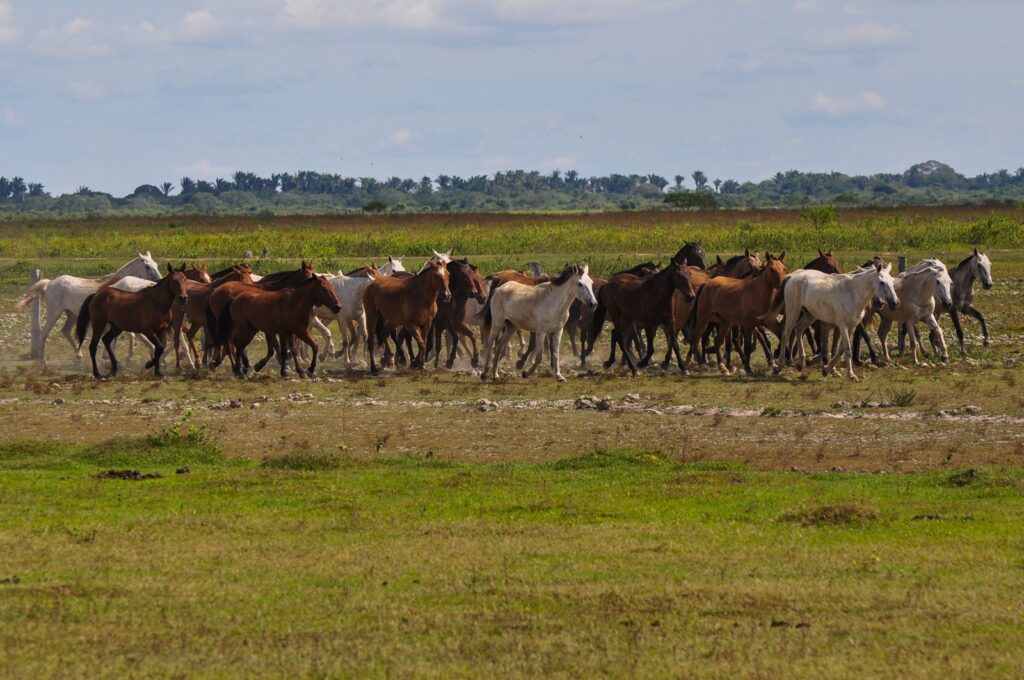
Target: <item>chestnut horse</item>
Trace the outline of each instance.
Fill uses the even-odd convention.
[[[240,359],[245,356],[245,349],[259,331],[265,333],[269,339],[276,335],[278,343],[277,352],[283,377],[287,376],[287,348],[291,349],[297,375],[304,376],[294,344],[297,337],[313,350],[307,374],[310,378],[314,375],[318,356],[318,347],[308,332],[313,308],[318,305],[326,307],[333,313],[340,311],[340,304],[328,279],[323,276],[315,276],[294,287],[277,290],[264,290],[256,286],[249,286],[228,300],[218,319],[215,331],[218,343],[230,340],[233,349],[232,364],[236,377],[244,378],[245,363]]]
[[[228,338],[224,338],[222,342],[218,342],[215,338],[220,336],[216,333],[217,323],[223,310],[232,299],[241,293],[254,287],[266,291],[277,291],[298,286],[315,275],[312,261],[307,264],[304,260],[299,269],[279,272],[266,276],[251,284],[238,281],[227,282],[215,288],[209,296],[205,310],[206,328],[214,332],[209,333],[211,343],[204,348],[203,364],[216,368],[223,360],[223,355],[219,356],[210,364],[209,356],[219,350],[230,352],[232,348],[227,343]],[[267,354],[259,364],[260,369],[268,362],[279,349],[273,335],[267,335]],[[249,357],[245,354],[241,358],[247,370],[249,366]]]
[[[788,272],[784,262],[785,251],[777,259],[767,252],[764,268],[755,274],[739,279],[724,277],[713,278],[702,287],[693,313],[696,319],[690,342],[700,339],[711,323],[717,323],[719,328],[715,341],[715,352],[719,357],[719,370],[728,374],[727,366],[721,361],[720,348],[734,327],[739,329],[741,344],[739,349],[745,370],[751,375],[750,359],[756,338],[766,345],[766,339],[754,332],[761,319],[771,306],[774,295]],[[773,368],[776,360],[767,346],[766,353]],[[706,359],[703,347],[698,357],[702,365]]]
[[[190,281],[185,284],[188,295],[188,302],[182,307],[176,307],[173,315],[174,341],[176,356],[176,367],[180,369],[180,343],[185,317],[189,322],[189,327],[184,333],[187,346],[186,355],[192,368],[200,356],[195,344],[195,337],[205,325],[206,321],[205,309],[210,295],[214,289],[225,283],[236,281],[248,284],[252,284],[251,269],[246,265],[237,265],[216,273],[217,275],[212,281],[205,283]]]
[[[439,296],[443,301],[450,301],[449,276],[447,267],[431,260],[420,272],[413,276],[401,279],[388,276],[381,276],[368,284],[364,291],[363,302],[368,329],[377,329],[379,320],[384,320],[395,330],[407,330],[419,347],[418,354],[412,362],[413,367],[423,368],[426,346],[426,336],[437,313]],[[367,349],[369,354],[371,373],[379,374],[375,353],[377,333],[372,331],[368,335]]]
[[[592,337],[598,337],[606,314],[613,323],[611,355],[604,365],[606,369],[614,365],[616,345],[620,348],[633,375],[648,364],[654,351],[653,339],[658,327],[663,329],[670,349],[677,357],[679,368],[685,375],[688,371],[676,340],[672,298],[675,291],[680,291],[685,299],[692,300],[695,294],[692,288],[690,270],[684,263],[673,261],[664,270],[646,277],[625,273],[615,275],[601,288],[600,299],[604,307],[604,315],[600,308],[595,312],[592,328]],[[647,347],[645,355],[638,363],[633,359],[627,332],[634,326],[643,328],[647,336]]]
[[[187,301],[184,274],[168,264],[168,274],[155,285],[133,292],[124,291],[107,286],[86,298],[78,314],[76,332],[79,349],[84,341],[87,327],[92,325],[92,338],[89,347],[94,378],[101,377],[97,366],[96,355],[101,336],[111,364],[111,375],[117,375],[118,363],[113,350],[113,341],[123,332],[142,333],[154,347],[154,357],[146,363],[145,368],[153,367],[157,377],[162,377],[160,359],[166,347],[166,332],[172,321],[172,310],[176,302],[183,304]]]

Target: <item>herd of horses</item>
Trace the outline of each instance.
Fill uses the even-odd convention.
[[[668,371],[673,359],[685,375],[691,365],[733,373],[733,350],[748,374],[759,346],[774,373],[818,359],[826,377],[845,359],[847,377],[857,380],[853,365],[861,365],[861,345],[867,346],[871,362],[890,361],[887,337],[894,324],[909,343],[915,364],[919,362],[919,322],[928,326],[931,346],[944,362],[949,356],[939,316],[949,313],[962,354],[966,354],[961,314],[980,321],[986,347],[990,336],[985,318],[973,305],[975,281],[988,290],[993,285],[989,256],[976,249],[950,271],[939,259],[926,259],[893,276],[890,265],[877,258],[844,273],[831,249],[791,272],[785,255],[745,253],[707,264],[701,243],[686,242],[664,267],[650,261],[603,278],[592,278],[587,265],[567,264],[558,274],[546,275],[535,262],[528,273],[509,269],[484,276],[472,263],[435,250],[416,272],[405,271],[400,257],[335,275],[315,273],[312,263],[261,277],[243,262],[210,274],[204,266],[160,268],[147,251],[112,274],[97,280],[64,275],[32,285],[21,304],[40,297],[47,306],[40,357],[45,364],[45,338],[64,317],[63,333],[80,361],[83,342],[91,329],[89,349],[94,377],[101,377],[96,355],[101,341],[109,358],[111,375],[118,372],[114,341],[125,332],[153,347],[147,366],[160,376],[170,333],[178,366],[217,368],[226,358],[239,379],[277,357],[282,377],[288,374],[290,357],[299,376],[313,376],[319,360],[335,355],[351,367],[363,342],[371,373],[395,364],[422,369],[431,357],[437,368],[447,342],[446,368],[452,369],[461,349],[484,380],[497,379],[513,335],[518,335],[519,355],[514,365],[527,378],[548,354],[553,375],[561,382],[560,348],[563,332],[584,369],[607,322],[612,326],[606,370],[621,360],[634,375],[651,362],[660,330],[668,348],[661,366]],[[266,355],[252,366],[246,351],[259,332],[266,337]],[[877,315],[881,360],[867,333]],[[342,345],[337,354],[328,325],[336,321]],[[202,349],[195,345],[202,330]]]

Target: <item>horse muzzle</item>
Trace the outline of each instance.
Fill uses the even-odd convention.
[[[340,312],[342,308],[340,304],[332,304],[330,307],[331,312],[336,315]]]
[[[984,290],[990,290],[993,286],[994,285],[990,282],[988,283],[982,283],[982,286]]]
[[[885,306],[884,302],[878,297],[876,296],[872,298],[871,307],[873,311],[881,311]]]
[[[449,302],[451,299],[451,292],[448,290],[446,290],[441,293],[441,299],[445,302]]]
[[[900,303],[898,299],[892,299],[894,300],[889,300],[887,304],[890,310],[893,311],[897,309],[900,305]]]
[[[179,301],[182,305],[186,304],[188,299],[187,295],[182,295],[180,296],[179,297]]]
[[[588,309],[592,312],[596,310],[598,306],[598,302],[594,301],[587,304]]]

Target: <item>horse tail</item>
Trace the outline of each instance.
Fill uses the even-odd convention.
[[[693,345],[695,339],[698,310],[701,298],[707,286],[705,285],[700,287],[697,291],[688,315],[682,327],[682,332],[685,339]]]
[[[607,308],[599,292],[597,296],[598,304],[594,311],[591,322],[591,326],[589,330],[589,342],[591,346],[595,343],[599,337],[604,325],[607,311]]]
[[[492,279],[492,284],[491,286],[484,304],[484,323],[482,327],[484,331],[484,335],[486,335],[492,325],[493,317],[491,310],[491,303],[495,291],[502,285],[502,281],[498,279]]]
[[[19,302],[19,307],[25,307],[30,304],[33,300],[38,298],[41,299],[45,292],[50,282],[50,279],[41,279],[29,287],[29,288]]]
[[[230,338],[233,326],[230,310],[232,301],[228,300],[222,310],[220,316],[213,320],[213,325],[209,327],[213,330],[213,338],[216,345],[224,345]],[[207,305],[207,317],[208,325],[213,315],[211,308]]]
[[[80,348],[84,341],[86,332],[90,321],[90,304],[95,296],[95,294],[91,294],[85,299],[79,312],[76,324],[76,337],[78,341],[78,345]]]
[[[775,320],[779,313],[783,312],[785,307],[785,289],[787,284],[790,279],[787,276],[782,282],[768,310],[761,316],[756,319],[757,323],[761,325],[767,322]]]

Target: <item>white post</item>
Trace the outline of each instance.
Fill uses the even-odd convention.
[[[33,298],[29,305],[29,310],[31,326],[31,358],[35,360],[40,358],[41,354],[41,336],[40,313],[40,300],[38,296]],[[42,277],[40,269],[35,269],[30,272],[30,279],[29,283],[30,287],[38,282]]]

